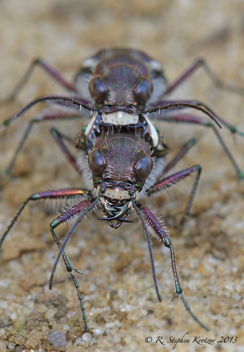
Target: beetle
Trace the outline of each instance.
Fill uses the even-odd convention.
[[[138,116],[143,112],[145,120],[150,113],[150,119],[174,123],[189,123],[212,128],[235,170],[239,179],[244,179],[244,174],[213,123],[207,119],[180,112],[184,107],[201,111],[213,119],[220,128],[220,123],[226,127],[232,134],[238,134],[244,138],[244,133],[216,114],[205,104],[195,100],[185,101],[168,101],[166,98],[198,69],[202,66],[210,78],[216,86],[235,93],[243,95],[244,89],[223,83],[212,71],[203,59],[198,59],[176,80],[172,84],[168,85],[160,63],[143,52],[138,50],[126,49],[102,49],[95,55],[85,60],[82,67],[75,76],[74,85],[68,83],[61,74],[40,58],[35,60],[5,102],[12,102],[29,79],[35,66],[39,66],[68,91],[71,96],[48,96],[39,98],[31,102],[15,115],[5,120],[0,127],[7,127],[17,118],[34,105],[40,102],[50,102],[67,107],[69,111],[57,108],[53,111],[44,112],[36,116],[29,124],[20,143],[13,156],[5,174],[10,175],[15,161],[25,142],[34,124],[47,120],[60,120],[76,118],[83,118],[86,111],[98,111],[102,114],[102,121],[114,125],[135,125],[138,121]],[[55,139],[69,160],[75,164],[59,137]],[[167,109],[173,110],[169,114],[165,113]],[[151,124],[148,120],[147,124],[150,129]],[[159,111],[164,112],[159,115]]]
[[[64,142],[70,138],[52,127],[51,133],[68,160],[80,174],[86,173],[92,182],[92,188],[69,188],[57,189],[35,193],[26,199],[0,239],[0,247],[23,210],[30,201],[51,198],[68,198],[75,199],[74,204],[64,211],[51,222],[50,231],[59,248],[59,252],[52,271],[49,285],[51,290],[55,269],[61,256],[76,288],[83,316],[85,331],[89,331],[79,285],[74,273],[79,271],[74,269],[65,251],[65,247],[81,221],[89,212],[98,208],[103,215],[97,219],[107,221],[112,228],[117,229],[124,223],[133,222],[129,217],[133,208],[142,224],[148,245],[154,283],[158,299],[161,302],[155,271],[153,255],[149,231],[169,249],[175,285],[175,295],[180,297],[186,309],[202,328],[209,330],[191,310],[184,297],[176,265],[174,248],[166,230],[151,210],[142,203],[139,199],[162,191],[192,174],[196,175],[183,218],[189,214],[198,185],[201,172],[201,165],[195,165],[168,176],[167,174],[195,143],[194,138],[187,142],[176,156],[167,165],[164,158],[169,149],[163,136],[150,120],[154,118],[162,121],[190,123],[211,127],[214,131],[237,173],[239,178],[243,179],[244,175],[216,128],[223,124],[231,133],[244,134],[215,113],[207,105],[195,100],[184,100],[170,101],[165,98],[182,82],[194,72],[198,67],[203,66],[214,82],[226,89],[242,93],[241,89],[222,84],[212,72],[203,60],[198,60],[172,84],[168,86],[162,70],[161,64],[141,51],[128,49],[105,49],[86,60],[75,78],[75,86],[71,85],[55,70],[40,59],[35,60],[8,100],[12,100],[27,81],[35,65],[39,65],[70,92],[71,96],[45,96],[34,100],[13,116],[5,120],[2,126],[7,127],[33,106],[40,102],[55,104],[56,109],[41,113],[31,121],[5,173],[10,174],[15,161],[34,124],[40,121],[70,119],[84,116],[84,109],[92,112],[93,116],[83,128],[76,141],[78,152],[77,158],[72,155]],[[77,219],[62,244],[55,230],[59,225],[74,218]],[[184,113],[185,108],[201,111],[213,121]]]

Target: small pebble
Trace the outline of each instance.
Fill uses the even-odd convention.
[[[49,335],[47,339],[49,343],[53,344],[56,347],[62,347],[66,345],[67,343],[66,339],[65,332],[57,330],[55,331],[54,331]]]

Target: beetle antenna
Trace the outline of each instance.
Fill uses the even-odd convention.
[[[0,126],[0,127],[4,126],[8,127],[11,123],[22,115],[33,106],[41,102],[45,103],[46,102],[70,102],[75,105],[77,105],[86,109],[90,111],[95,111],[97,110],[93,108],[88,105],[86,101],[82,101],[79,97],[78,99],[69,97],[55,96],[44,96],[34,100],[28,104],[16,114],[13,116],[5,120]]]
[[[150,113],[163,110],[177,108],[190,108],[198,110],[209,116],[218,126],[219,128],[223,128],[222,127],[218,120],[218,116],[208,107],[204,104],[200,102],[196,101],[191,102],[193,103],[183,102],[167,102],[166,104],[156,107],[154,107],[144,112],[146,113]]]

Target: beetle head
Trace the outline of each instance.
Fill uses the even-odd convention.
[[[131,207],[131,198],[130,191],[132,184],[136,193],[141,191],[147,178],[149,177],[153,167],[153,162],[149,152],[149,146],[145,141],[135,136],[130,135],[112,134],[107,138],[104,136],[97,141],[93,150],[89,153],[88,160],[89,167],[92,173],[94,186],[99,190],[102,182],[106,187],[104,194],[101,198],[102,210],[108,217],[103,219],[124,221],[123,217],[128,215]]]

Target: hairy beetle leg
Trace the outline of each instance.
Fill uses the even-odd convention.
[[[190,123],[212,128],[215,134],[231,162],[235,169],[239,179],[244,179],[244,173],[240,168],[235,160],[235,159],[224,141],[215,125],[213,124],[208,120],[207,119],[192,115],[184,114],[176,114],[174,115],[164,116],[162,115],[157,117],[158,120],[167,122],[178,123]],[[236,133],[243,137],[244,137],[244,133],[239,131],[233,126],[229,124],[224,120],[221,117],[221,123],[223,123],[232,134]]]
[[[190,210],[192,206],[193,200],[196,193],[197,187],[199,182],[201,171],[201,166],[199,165],[195,165],[191,167],[183,170],[182,170],[163,179],[154,185],[150,187],[147,191],[147,193],[149,196],[154,193],[162,191],[165,189],[170,187],[182,180],[190,175],[194,173],[197,173],[190,195],[187,205],[185,209],[183,217],[181,221],[181,225],[184,221],[186,216],[189,215]]]
[[[173,273],[175,285],[175,294],[173,300],[177,294],[181,299],[186,309],[190,314],[195,321],[203,328],[208,331],[210,331],[196,316],[191,310],[184,297],[182,291],[176,264],[176,260],[174,250],[169,237],[166,233],[162,227],[159,222],[150,210],[146,207],[138,202],[136,206],[135,204],[134,207],[141,210],[141,216],[139,216],[142,224],[146,222],[155,234],[158,239],[163,241],[165,246],[170,249],[171,262]]]

